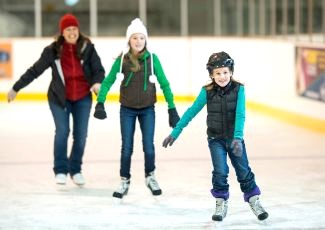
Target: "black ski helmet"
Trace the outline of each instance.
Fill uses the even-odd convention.
[[[230,56],[230,55],[223,51],[222,52],[214,53],[209,57],[208,62],[206,65],[206,67],[210,75],[212,74],[213,69],[218,68],[225,67],[229,67],[230,71],[233,72],[234,70],[234,61]]]

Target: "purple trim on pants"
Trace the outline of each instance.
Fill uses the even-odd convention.
[[[249,197],[250,199],[252,196],[259,195],[261,194],[260,190],[258,186],[256,186],[252,191],[245,193],[244,194],[244,201],[247,202],[249,201]]]
[[[227,191],[217,191],[213,189],[210,190],[210,191],[213,197],[216,198],[223,198],[224,200],[228,200],[229,198],[229,192]]]

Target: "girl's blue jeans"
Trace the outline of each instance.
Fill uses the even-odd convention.
[[[242,140],[243,148],[242,156],[239,157],[234,155],[230,146],[232,140],[220,139],[208,138],[208,144],[210,151],[213,167],[212,178],[212,182],[213,188],[211,192],[214,197],[224,198],[226,201],[229,197],[229,187],[228,180],[229,168],[227,162],[227,156],[229,156],[230,161],[235,170],[237,181],[239,182],[241,190],[244,194],[245,201],[250,197],[254,195],[259,195],[260,193],[259,189],[256,184],[254,174],[250,168],[247,156],[244,140]]]
[[[142,137],[142,141],[144,156],[144,163],[145,175],[155,170],[155,152],[154,143],[155,121],[155,108],[154,106],[138,109],[131,108],[127,107],[121,105],[120,110],[120,122],[122,141],[121,153],[120,164],[120,177],[130,178],[131,159],[133,152],[134,140],[134,136],[136,124],[136,120],[138,120],[140,126]]]

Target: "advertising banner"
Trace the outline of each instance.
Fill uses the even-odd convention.
[[[12,70],[12,60],[11,56],[12,52],[12,47],[11,43],[8,43],[0,42],[0,80],[3,79],[10,79],[13,77]]]
[[[297,87],[297,91],[299,95],[309,98],[325,102],[325,48],[303,47],[296,47],[296,65]]]

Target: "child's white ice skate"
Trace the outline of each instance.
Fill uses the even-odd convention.
[[[162,194],[162,191],[159,186],[158,183],[155,178],[154,172],[152,172],[148,174],[145,179],[147,187],[148,187],[154,196],[157,196]]]
[[[67,175],[63,173],[59,173],[55,175],[55,180],[56,184],[61,185],[65,185],[67,181]]]
[[[122,177],[121,176],[121,181],[119,186],[115,192],[114,190],[113,197],[122,199],[124,195],[127,195],[130,184],[130,179],[129,179]]]
[[[264,220],[268,218],[268,214],[262,206],[260,202],[259,197],[260,196],[256,195],[249,198],[249,203],[250,207],[255,215],[256,215],[259,220]]]
[[[85,179],[81,173],[77,173],[72,176],[72,180],[76,185],[81,186],[85,185]]]
[[[228,201],[225,200],[221,198],[216,198],[216,208],[215,212],[212,217],[212,220],[217,221],[221,221],[226,217],[228,205]]]

